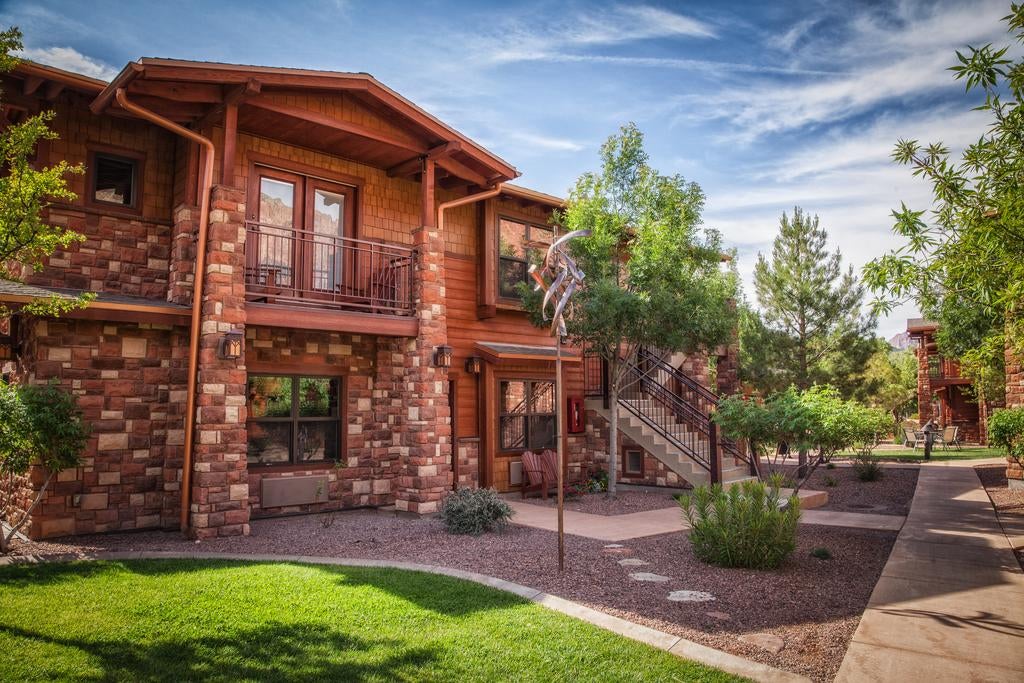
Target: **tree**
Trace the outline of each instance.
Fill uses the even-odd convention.
[[[45,258],[58,249],[66,248],[85,239],[79,233],[61,226],[50,225],[41,219],[41,212],[49,200],[73,201],[77,196],[67,187],[66,175],[83,173],[82,166],[70,166],[63,160],[52,166],[35,169],[31,161],[40,140],[54,139],[58,136],[46,125],[54,116],[53,111],[45,111],[4,129],[0,134],[0,279],[18,279],[20,264],[39,270]],[[32,301],[20,309],[26,313],[54,316],[85,305],[93,297],[83,296],[76,299],[53,297]],[[16,27],[0,33],[0,72],[11,71],[19,61],[10,54],[22,48],[21,33]],[[0,317],[10,312],[0,304]]]
[[[741,347],[746,349],[747,362],[757,364],[744,370],[746,378],[765,394],[781,390],[792,384],[804,390],[815,384],[831,384],[849,395],[872,350],[871,340],[875,322],[873,317],[860,315],[864,291],[851,269],[843,272],[840,252],[829,252],[826,245],[827,232],[819,226],[818,216],[807,216],[801,208],[795,207],[791,218],[784,213],[780,220],[780,232],[774,241],[771,258],[759,253],[754,273],[754,282],[760,313],[752,310],[741,331]]]
[[[875,352],[869,360],[863,376],[864,398],[868,404],[886,410],[892,419],[893,433],[898,434],[899,426],[916,405],[917,387],[918,359],[911,350],[893,350],[887,346]]]
[[[777,444],[785,444],[786,448],[776,453],[771,463],[776,470],[787,464],[794,450],[800,454],[794,474],[797,478],[793,491],[797,493],[819,466],[832,460],[840,451],[856,446],[868,451],[873,446],[879,426],[885,419],[881,412],[851,400],[844,400],[834,387],[816,386],[802,391],[792,386],[766,400],[734,396],[721,400],[714,418],[729,438],[746,440],[753,454],[758,457],[769,456]]]
[[[903,301],[914,300],[926,316],[939,322],[939,350],[960,359],[963,372],[974,380],[986,398],[993,398],[1002,390],[998,379],[1007,353],[1024,354],[1024,320],[1020,314],[1024,295],[1024,194],[1019,189],[1024,166],[1024,59],[1009,60],[1007,47],[997,49],[989,45],[956,52],[957,65],[950,67],[955,79],[964,81],[967,92],[976,92],[985,98],[976,108],[991,117],[987,130],[956,159],[941,141],[924,145],[913,139],[898,141],[891,158],[931,184],[934,207],[925,221],[925,210],[913,210],[905,204],[892,212],[895,233],[906,240],[906,244],[868,263],[863,270],[865,281],[878,295],[873,308],[884,313]],[[1003,18],[1018,43],[1024,44],[1024,6],[1011,4],[1011,13]]]
[[[704,196],[699,186],[676,175],[663,175],[650,167],[641,132],[631,123],[601,145],[601,170],[582,174],[571,191],[565,209],[556,213],[555,221],[566,230],[590,230],[590,236],[572,241],[570,252],[585,275],[585,284],[576,294],[565,317],[567,335],[573,344],[604,359],[608,363],[611,405],[608,495],[615,496],[618,424],[617,410],[619,390],[640,346],[690,352],[727,342],[736,321],[731,305],[738,293],[736,274],[721,269],[722,251],[718,232],[700,227]],[[521,295],[535,325],[546,325],[540,312],[541,294],[522,286]]]
[[[0,532],[0,553],[6,553],[15,534],[30,518],[32,512],[42,500],[51,481],[58,472],[80,465],[80,456],[86,445],[89,433],[73,396],[53,384],[40,386],[27,385],[20,388],[0,381],[0,487],[0,513],[6,515],[10,530],[6,533]],[[30,471],[33,462],[37,462],[45,474],[44,480],[28,507],[19,514],[17,499],[24,487],[23,479]]]

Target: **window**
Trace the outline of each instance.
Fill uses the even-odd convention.
[[[92,185],[91,198],[94,203],[111,204],[126,208],[136,208],[138,187],[139,159],[102,152],[95,152],[92,157],[91,170]]]
[[[632,448],[625,450],[624,455],[625,462],[624,471],[625,475],[637,475],[642,476],[644,459],[642,450]]]
[[[942,357],[935,355],[929,355],[927,361],[929,377],[935,379],[941,378],[943,376]]]
[[[519,283],[528,281],[528,268],[531,261],[538,261],[543,257],[543,253],[552,242],[554,232],[551,227],[507,218],[500,218],[498,231],[499,249],[498,270],[498,288],[499,296],[505,298],[519,298],[516,288]]]
[[[341,456],[341,378],[300,376],[250,375],[248,379],[248,464],[253,465],[296,464],[339,460]]]
[[[501,380],[499,387],[500,394],[499,417],[499,451],[529,450],[539,450],[556,447],[556,425],[554,384],[551,380]]]

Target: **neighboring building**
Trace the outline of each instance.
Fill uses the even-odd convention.
[[[987,408],[983,402],[979,403],[970,391],[972,380],[961,376],[959,363],[953,359],[945,358],[939,353],[935,335],[938,324],[920,318],[907,320],[907,331],[918,356],[918,395],[919,419],[921,426],[933,418],[940,427],[955,426],[960,428],[960,439],[971,442],[984,442]]]
[[[554,348],[547,331],[531,327],[515,296],[515,284],[526,280],[529,258],[554,238],[551,213],[561,199],[506,183],[519,175],[515,168],[367,75],[155,59],[129,63],[111,84],[26,61],[2,80],[5,121],[52,108],[59,139],[39,145],[37,161],[85,163],[87,173],[69,178],[78,201],[50,206],[45,219],[84,233],[86,242],[52,256],[40,272],[24,272],[24,284],[0,281],[0,299],[13,308],[33,297],[98,292],[92,305],[57,320],[15,316],[0,346],[9,353],[8,370],[31,382],[56,381],[73,392],[93,430],[82,467],[62,473],[31,520],[32,537],[131,529],[180,527],[199,537],[247,533],[251,517],[390,504],[403,511],[432,514],[452,486],[489,486],[512,491],[522,482],[521,451],[555,447]],[[657,400],[670,403],[650,415],[650,385],[639,386],[622,409],[648,424],[622,456],[622,481],[668,485],[745,476],[730,443],[709,443],[706,419],[714,397],[700,393],[709,379],[707,356],[652,358],[667,378]],[[563,429],[570,477],[606,461],[604,409],[600,404],[600,382],[570,350],[565,378],[572,422]],[[735,390],[736,346],[716,350],[718,389]],[[202,300],[193,307],[197,265],[202,257]]]

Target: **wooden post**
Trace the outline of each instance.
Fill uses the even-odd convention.
[[[232,103],[226,106],[224,112],[224,139],[221,178],[221,184],[233,187],[235,180],[234,176],[237,141],[237,130],[238,104]]]
[[[718,441],[718,431],[717,424],[713,421],[709,421],[708,435],[709,435],[709,452],[711,484],[722,483],[722,466],[721,453]]]
[[[565,446],[563,437],[563,423],[565,416],[565,410],[563,390],[561,346],[561,334],[557,333],[556,338],[556,437],[558,463],[557,482],[557,515],[558,537],[558,565],[560,573],[564,571],[564,486]]]

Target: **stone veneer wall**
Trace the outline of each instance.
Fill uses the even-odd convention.
[[[391,344],[385,339],[379,346],[378,338],[370,336],[259,327],[249,327],[246,331],[246,358],[250,373],[257,374],[277,367],[279,371],[292,372],[303,366],[310,375],[336,375],[345,377],[344,415],[346,423],[346,441],[342,466],[316,465],[304,468],[284,467],[248,467],[249,501],[252,516],[387,505],[394,502],[393,483],[402,470],[401,449],[395,444],[394,419],[398,411],[389,382],[394,368]],[[261,507],[261,481],[266,478],[325,475],[329,478],[326,503],[267,509]],[[380,386],[387,386],[388,390],[378,393]]]
[[[458,467],[458,488],[476,488],[479,484],[479,461],[480,439],[476,437],[457,438],[455,444]]]
[[[60,472],[34,516],[30,533],[36,538],[130,529],[176,528],[178,520],[186,367],[182,349],[188,330],[166,326],[77,320],[37,320],[25,342],[27,355],[36,359],[26,380],[40,383],[54,380],[75,395],[84,418],[93,427],[81,467]]]
[[[620,433],[618,454],[617,481],[622,483],[653,486],[680,487],[684,486],[685,480],[624,434]],[[610,437],[610,424],[599,413],[587,409],[586,414],[585,449],[586,454],[585,461],[607,470]],[[644,452],[643,475],[625,475],[625,450],[627,449],[638,448]]]
[[[1005,352],[1006,372],[1006,408],[1024,408],[1024,359],[1015,354],[1008,344]],[[1007,458],[1007,477],[1015,488],[1024,488],[1024,467],[1020,462]]]

